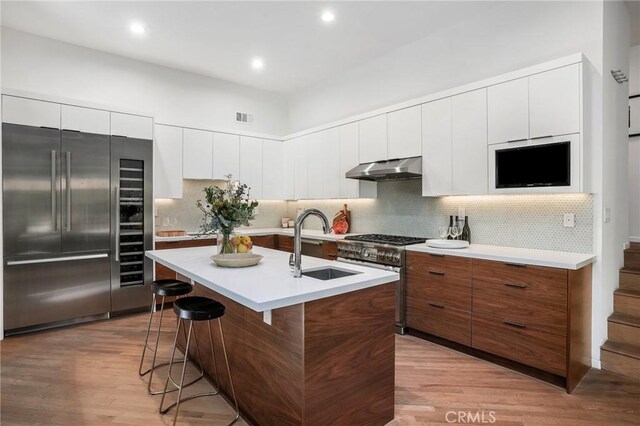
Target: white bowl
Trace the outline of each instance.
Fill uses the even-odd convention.
[[[223,267],[238,268],[243,267],[254,266],[258,264],[261,260],[263,256],[257,254],[249,253],[235,253],[231,254],[224,254],[214,255],[210,257],[218,266]]]
[[[469,242],[462,240],[457,240],[435,239],[430,239],[425,242],[429,247],[447,249],[460,249],[469,247]]]

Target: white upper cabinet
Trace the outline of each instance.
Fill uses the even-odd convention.
[[[232,175],[233,179],[237,180],[240,175],[240,137],[237,135],[222,133],[213,133],[213,170],[212,179],[227,179],[227,175]]]
[[[2,97],[2,122],[7,123],[38,127],[45,127],[59,129],[61,122],[61,108],[60,104],[4,95]]]
[[[360,196],[359,191],[359,185],[360,181],[353,179],[346,179],[345,174],[351,169],[359,164],[359,150],[358,146],[359,142],[359,130],[358,121],[344,125],[339,128],[339,194],[340,198],[357,198]]]
[[[308,140],[306,136],[293,139],[294,151],[295,151],[294,160],[294,199],[307,199],[309,194],[308,189]]]
[[[340,172],[339,165],[339,128],[334,127],[308,136],[308,198],[317,199],[339,198],[340,194],[339,176]]]
[[[207,131],[185,128],[183,131],[183,179],[212,179],[213,175],[213,133]]]
[[[61,126],[63,130],[69,130],[90,133],[108,135],[110,132],[110,111],[66,105],[61,105]]]
[[[530,138],[536,138],[574,133],[580,132],[580,106],[581,98],[580,87],[581,75],[580,77],[581,64],[575,64],[529,76]]]
[[[153,136],[153,121],[150,117],[112,112],[111,112],[111,130],[110,134],[116,136],[124,136],[130,138],[144,139],[151,140]]]
[[[291,200],[295,199],[295,143],[295,139],[291,139],[283,142],[283,191],[282,198],[286,200]]]
[[[388,139],[387,126],[387,114],[379,115],[359,121],[359,163],[368,163],[378,161],[383,161],[388,159],[387,143]]]
[[[280,200],[285,199],[284,194],[284,142],[272,140],[263,140],[262,144],[263,154],[262,199],[269,200]]]
[[[487,164],[488,160],[487,137],[487,89],[483,88],[452,97],[452,166],[453,164],[452,195],[480,195],[488,193],[488,174]]]
[[[421,105],[394,111],[388,114],[388,159],[393,159],[422,156],[421,127]]]
[[[182,141],[183,129],[179,127],[160,125],[155,125],[154,158],[154,186],[155,198],[182,198],[183,194],[182,175],[182,162],[183,146]]]
[[[262,139],[250,137],[240,136],[240,171],[239,178],[240,182],[247,185],[250,189],[250,199],[262,199],[262,185],[263,165],[262,161],[263,157],[263,148]]]
[[[453,172],[452,165],[452,98],[448,97],[422,105],[422,196],[438,196],[449,195],[453,194],[452,177]]]
[[[525,77],[489,87],[487,92],[488,114],[488,143],[493,144],[521,140],[525,140],[529,138],[529,79]]]

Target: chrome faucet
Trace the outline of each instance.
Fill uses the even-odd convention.
[[[301,261],[301,230],[303,222],[308,216],[313,215],[318,217],[321,219],[324,233],[328,234],[332,231],[327,217],[318,209],[306,209],[301,212],[296,219],[294,229],[294,253],[290,255],[289,264],[294,268],[294,277],[299,278],[302,276]]]

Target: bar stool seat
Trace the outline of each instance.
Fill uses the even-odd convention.
[[[154,371],[159,367],[166,366],[170,362],[164,362],[156,365],[156,361],[159,344],[159,339],[161,332],[165,301],[165,297],[174,297],[185,296],[193,291],[193,287],[190,283],[175,279],[161,279],[153,281],[151,285],[152,299],[147,330],[139,368],[139,376],[143,377],[149,374],[149,380],[147,386],[147,392],[151,395],[157,395],[168,391],[155,391],[151,389],[151,385]],[[158,322],[156,338],[153,346],[149,346],[149,338],[153,319],[157,304],[157,297],[161,297],[161,302],[159,311],[160,315]],[[147,350],[151,351],[152,354],[151,367],[143,372],[143,367]],[[200,365],[200,373],[198,377],[185,386],[192,384],[204,377],[204,370]],[[177,360],[171,362],[180,363],[184,360]],[[169,393],[177,390],[177,388],[168,390]]]
[[[159,412],[163,415],[175,406],[175,412],[172,425],[175,425],[178,415],[180,404],[185,401],[204,396],[214,396],[220,394],[220,385],[212,334],[211,321],[217,319],[221,344],[229,380],[230,391],[235,407],[235,416],[228,425],[233,425],[239,418],[239,410],[226,350],[223,328],[221,318],[225,312],[224,305],[212,299],[198,296],[190,296],[179,299],[174,302],[173,310],[178,317],[178,323],[164,391],[160,403]],[[185,374],[191,338],[193,334],[198,354],[200,354],[196,335],[193,331],[193,326],[196,321],[206,321],[209,338],[210,352],[212,356],[216,382],[214,391],[198,393],[182,398],[182,389],[189,385],[184,383]],[[181,326],[184,321],[188,321],[189,325],[184,350],[183,362],[179,384],[172,376],[172,368]],[[173,403],[164,408],[164,402],[170,381],[178,391],[177,400]]]

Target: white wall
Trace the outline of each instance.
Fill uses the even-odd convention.
[[[413,43],[312,87],[294,94],[290,100],[290,121],[293,132],[423,95],[432,93],[582,51],[590,58],[601,56],[601,4],[597,2],[503,2],[487,11],[438,33]]]
[[[623,248],[628,239],[628,210],[628,134],[627,119],[628,97],[628,84],[618,84],[612,77],[609,71],[620,69],[629,75],[629,14],[624,2],[604,2],[603,13],[603,111],[602,115],[603,143],[595,156],[600,158],[600,186],[596,187],[597,195],[594,199],[594,217],[600,216],[600,226],[595,226],[596,249],[600,259],[594,275],[594,289],[592,354],[597,357],[600,347],[607,337],[607,318],[613,310],[613,292],[619,285],[619,269],[624,265]],[[611,220],[605,222],[604,208],[611,209]]]
[[[254,132],[269,135],[284,135],[287,130],[287,103],[283,97],[274,93],[254,89],[228,82],[155,65],[57,41],[2,27],[2,58],[3,88],[14,89],[131,110],[153,115],[157,122],[192,127],[235,132]],[[235,112],[245,112],[253,114],[255,119],[254,123],[240,123],[235,121]]]
[[[629,234],[631,241],[640,242],[640,135],[629,139]],[[630,47],[629,54],[629,95],[640,95],[640,45]]]

